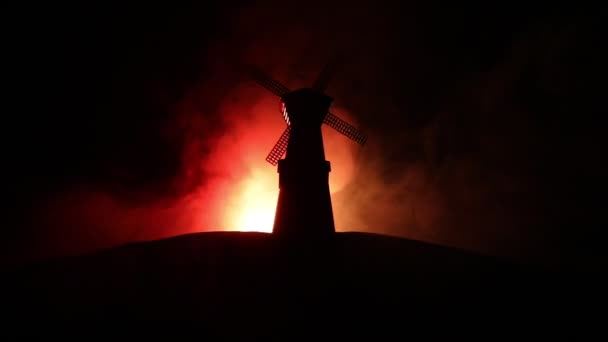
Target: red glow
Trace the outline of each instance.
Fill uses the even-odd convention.
[[[272,232],[278,194],[278,174],[275,167],[266,162],[265,158],[286,126],[285,121],[277,107],[278,98],[260,86],[252,82],[247,82],[235,88],[227,98],[231,99],[235,97],[249,99],[249,104],[227,101],[222,106],[222,116],[229,128],[222,136],[212,142],[212,154],[203,161],[197,153],[200,142],[195,138],[190,142],[192,147],[184,156],[184,164],[188,170],[211,172],[218,175],[218,179],[198,189],[194,206],[202,207],[192,229],[202,231],[213,230]],[[332,193],[338,191],[346,185],[352,176],[354,163],[352,150],[358,146],[327,126],[323,129],[326,158],[332,162],[332,171],[330,175],[330,189]],[[189,116],[193,115],[190,107],[186,105],[182,109],[182,115]],[[343,111],[336,107],[338,113],[346,119],[351,120]]]
[[[211,187],[217,189],[219,183],[222,191],[216,191],[210,199],[208,191],[204,191],[199,198],[200,203],[216,202],[222,204],[213,206],[219,214],[215,222],[209,222],[210,216],[201,217],[201,222],[197,225],[201,231],[208,227],[221,227],[221,230],[271,232],[279,193],[277,168],[264,161],[266,156],[285,128],[286,123],[276,107],[276,103],[279,99],[256,84],[246,83],[235,89],[235,96],[258,100],[248,107],[234,102],[227,103],[222,107],[224,116],[230,127],[229,131],[214,142],[213,154],[200,166],[209,172],[210,168],[223,176],[223,180]],[[332,161],[332,172],[330,176],[330,188],[332,193],[340,190],[349,180],[353,173],[352,143],[347,138],[328,128],[324,128],[326,157]],[[200,164],[194,155],[186,159],[186,164],[195,165]]]
[[[196,109],[203,88],[186,95],[176,110],[173,125],[168,125],[167,135],[185,138],[182,153],[182,170],[174,179],[175,187],[184,193],[180,198],[150,198],[148,202],[128,203],[100,189],[84,187],[66,190],[53,198],[35,217],[36,221],[43,222],[48,228],[32,247],[40,255],[52,255],[84,252],[134,241],[150,240],[190,233],[222,230],[271,232],[278,198],[278,175],[276,167],[266,162],[265,158],[287,125],[277,106],[278,98],[253,82],[248,82],[234,88],[222,103],[218,115],[224,121],[219,129],[209,118],[213,117]],[[354,168],[354,152],[359,146],[325,125],[323,129],[326,157],[333,164],[329,180],[331,193],[339,191],[350,181]],[[353,122],[346,112],[335,107],[331,109],[346,120]],[[339,208],[334,211],[337,229],[341,230],[340,212]]]
[[[228,230],[272,232],[278,194],[276,173],[272,172],[268,172],[268,167],[266,170],[260,169],[256,169],[247,177],[235,185],[235,190],[230,203],[225,210],[225,216],[224,218],[225,226]]]

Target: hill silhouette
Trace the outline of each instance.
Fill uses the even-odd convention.
[[[361,320],[402,317],[431,317],[464,311],[477,315],[505,314],[514,310],[518,316],[548,312],[567,301],[561,289],[556,273],[515,264],[491,257],[412,240],[365,233],[337,233],[334,240],[325,243],[281,240],[270,234],[246,232],[209,232],[183,235],[156,241],[133,243],[85,255],[52,260],[12,271],[7,277],[9,288],[5,308],[12,318],[35,319],[79,318],[108,320],[125,319],[196,319],[216,327],[241,323],[253,326],[269,324],[278,325],[300,319],[330,322],[338,319]],[[231,331],[248,336],[252,331]]]

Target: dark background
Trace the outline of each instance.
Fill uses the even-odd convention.
[[[325,55],[319,51],[338,45],[356,51],[340,76],[333,82],[333,93],[369,134],[372,142],[365,164],[335,205],[346,205],[343,198],[355,198],[368,181],[384,184],[391,196],[358,201],[357,217],[376,217],[386,211],[392,218],[366,230],[458,246],[463,248],[572,267],[594,267],[605,262],[603,220],[604,131],[606,63],[607,57],[602,38],[605,26],[600,11],[504,3],[464,2],[448,6],[423,1],[407,4],[301,2],[297,5],[274,2],[171,2],[136,6],[109,1],[83,4],[10,5],[2,14],[3,152],[8,216],[2,227],[4,259],[14,261],[48,226],[31,217],[64,189],[82,186],[100,188],[129,203],[144,203],[160,198],[177,198],[189,192],[188,187],[175,187],[175,179],[184,165],[181,153],[187,141],[176,134],[167,139],[162,130],[172,119],[172,109],[190,89],[213,89],[214,60],[229,53],[265,61],[267,70],[277,63],[281,70],[317,70]],[[414,192],[414,202],[442,203],[430,229],[408,226],[399,214],[416,210],[416,206],[400,207],[402,175],[411,174],[412,165],[420,166],[414,174],[433,184],[431,192]],[[200,99],[208,117],[218,116],[216,90],[208,90]],[[276,40],[275,50],[267,52],[254,48]],[[223,130],[223,125],[210,123],[206,134]],[[310,62],[296,48],[311,49]],[[284,43],[291,33],[297,39]]]

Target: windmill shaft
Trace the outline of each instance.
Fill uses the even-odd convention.
[[[296,241],[308,240],[331,241],[335,231],[329,185],[330,164],[325,158],[321,128],[324,123],[358,143],[363,144],[366,138],[361,132],[328,111],[333,99],[322,93],[326,86],[335,63],[329,63],[321,73],[312,88],[305,88],[291,92],[285,86],[269,77],[260,70],[251,66],[244,67],[249,75],[258,83],[282,99],[282,114],[287,127],[266,158],[273,166],[278,164],[279,182],[279,194],[273,229],[273,235]],[[284,154],[286,159],[280,159]]]
[[[295,127],[291,126],[286,152],[286,158],[296,160],[302,167],[306,167],[311,163],[316,163],[325,161],[324,146],[323,144],[321,127]]]
[[[332,206],[328,181],[330,166],[329,162],[325,161],[304,167],[288,159],[279,160],[279,195],[273,231],[275,235],[299,238],[331,236],[335,231]]]
[[[332,99],[309,89],[303,89],[287,94],[283,98],[291,123],[287,148],[285,159],[278,161],[279,183],[279,195],[273,233],[280,236],[301,238],[314,237],[331,237],[335,231],[328,179],[330,170],[330,163],[325,159],[321,129],[322,124]]]

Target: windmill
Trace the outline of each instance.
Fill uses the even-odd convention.
[[[272,79],[253,66],[245,66],[247,73],[259,84],[281,98],[281,111],[287,126],[265,160],[274,165],[278,165],[279,181],[279,194],[273,229],[273,234],[281,236],[302,238],[331,236],[335,231],[328,179],[331,170],[329,162],[325,158],[321,128],[322,124],[326,124],[359,144],[364,144],[367,138],[362,132],[328,111],[333,98],[323,93],[338,60],[336,58],[325,66],[311,88],[304,88],[292,91],[280,83]]]

